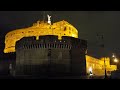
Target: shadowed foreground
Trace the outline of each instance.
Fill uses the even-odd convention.
[[[96,76],[89,78],[91,77],[87,77],[83,76],[84,77],[76,76],[63,76],[57,77],[53,76],[55,77],[51,76],[52,77],[48,76],[50,77],[46,76],[33,76],[35,77],[31,76],[18,76],[14,77],[9,75],[8,76],[6,75],[2,76],[1,74],[0,79],[105,79],[104,77],[105,76]],[[113,78],[107,77],[106,79],[111,79]]]

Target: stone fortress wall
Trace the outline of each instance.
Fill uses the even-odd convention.
[[[67,73],[78,74],[85,74],[86,72],[85,52],[87,47],[87,43],[85,40],[81,40],[76,38],[63,36],[61,41],[58,38],[58,36],[48,35],[46,36],[40,36],[38,41],[37,39],[36,41],[36,37],[25,37],[21,39],[21,40],[16,43],[16,74],[24,74],[29,75],[38,73],[37,74],[37,75],[40,74],[44,73],[44,75],[47,71],[47,73],[46,75],[50,75],[48,73],[55,73],[54,75],[56,75],[58,73],[63,74]]]

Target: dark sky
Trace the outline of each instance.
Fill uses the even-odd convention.
[[[120,50],[119,45],[120,47],[119,37],[120,39],[120,11],[52,11],[48,11],[47,10],[46,15],[47,13],[53,16],[52,17],[53,22],[62,20],[66,20],[67,21],[75,27],[76,27],[79,32],[79,38],[82,39],[86,39],[88,42],[88,54],[92,55],[93,56],[99,57],[99,56],[103,55],[103,51],[100,47],[99,49],[98,42],[96,41],[102,42],[98,40],[97,39],[97,33],[99,34],[103,34],[104,36],[105,51],[105,55],[108,56],[112,55],[113,52],[119,52]],[[42,20],[43,18],[43,11],[0,11],[0,30],[1,34],[4,33],[6,33],[15,29],[23,28],[26,27],[30,26],[35,22],[38,20]]]

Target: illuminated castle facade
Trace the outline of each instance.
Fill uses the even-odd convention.
[[[24,37],[28,37],[35,36],[38,41],[39,37],[40,36],[49,35],[53,35],[58,36],[58,39],[61,40],[62,38],[62,36],[67,36],[71,37],[78,38],[78,33],[77,29],[72,26],[72,25],[65,21],[63,21],[57,22],[52,24],[54,25],[52,25],[47,22],[41,21],[43,22],[38,21],[37,23],[33,24],[33,26],[31,27],[20,29],[12,31],[8,33],[7,34],[5,37],[5,46],[4,53],[16,52],[15,51],[15,47],[16,41],[17,41]]]
[[[87,45],[87,41],[79,39],[78,38],[78,32],[76,28],[67,22],[63,20],[63,21],[58,22],[51,24],[50,17],[48,14],[48,22],[40,21],[39,21],[36,23],[31,27],[20,29],[15,30],[8,33],[7,34],[5,37],[5,46],[4,53],[16,53],[16,61],[15,70],[15,75],[54,75],[58,75],[58,76],[62,74],[65,75],[72,75],[85,76],[88,72],[89,74],[89,68],[92,68],[92,73],[98,75],[100,75],[104,74],[103,69],[102,70],[104,64],[103,61],[104,60],[93,60],[93,57],[87,56],[86,57]],[[109,64],[105,64],[107,65],[111,67],[112,68],[106,69],[109,71],[115,70],[118,68],[116,66],[112,66]],[[99,65],[102,68],[98,68]]]
[[[98,76],[104,76],[105,74],[105,69],[106,67],[106,71],[107,75],[110,75],[112,71],[118,70],[117,69],[117,65],[111,65],[110,62],[110,58],[108,57],[98,59],[90,56],[86,55],[86,72],[88,75],[90,71],[95,75]],[[104,62],[105,59],[105,64]],[[90,70],[90,69],[91,69],[92,70]]]

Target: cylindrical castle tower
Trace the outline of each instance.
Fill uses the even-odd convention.
[[[78,76],[85,75],[86,73],[86,67],[85,54],[87,47],[87,42],[84,40],[78,39],[78,33],[77,29],[70,24],[66,21],[62,20],[64,21],[57,22],[52,24],[50,21],[50,16],[47,17],[49,17],[48,22],[43,21],[39,21],[36,23],[31,27],[20,29],[15,30],[8,33],[7,34],[5,37],[5,46],[4,53],[16,52],[16,63],[15,67],[13,71],[16,76],[21,76],[28,75],[32,76],[36,75],[45,76],[47,75],[48,77],[52,75],[52,76],[56,76],[75,75],[80,75]]]

